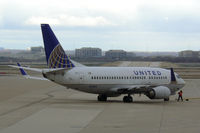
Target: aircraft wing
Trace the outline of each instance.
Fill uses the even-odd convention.
[[[130,94],[135,93],[143,93],[147,91],[149,89],[154,87],[156,86],[148,85],[135,85],[131,86],[128,86],[116,88],[110,89],[118,93],[123,94],[132,93]]]
[[[40,77],[36,77],[28,75],[22,75],[26,78],[29,79],[42,80],[48,80],[48,79]]]

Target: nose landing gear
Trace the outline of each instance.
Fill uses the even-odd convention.
[[[169,101],[169,98],[164,98],[164,101]]]

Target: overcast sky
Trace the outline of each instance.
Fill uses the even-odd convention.
[[[31,0],[33,1],[25,0],[0,0],[0,46],[9,49],[26,49],[31,46],[43,46],[43,44],[40,27],[40,23],[49,23],[64,49],[69,50],[82,47],[98,47],[104,50],[113,49],[122,49],[130,51],[179,51],[188,49],[193,50],[200,50],[200,0],[117,0]]]

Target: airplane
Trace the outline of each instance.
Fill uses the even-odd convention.
[[[185,82],[178,74],[174,72],[173,68],[169,69],[171,70],[161,68],[145,67],[90,67],[71,60],[69,56],[65,52],[60,43],[56,37],[49,24],[41,24],[41,28],[46,58],[48,68],[44,69],[31,68],[27,67],[9,65],[12,67],[30,70],[42,73],[44,78],[61,85],[66,87],[88,93],[97,94],[97,101],[107,101],[107,97],[116,97],[121,95],[125,95],[123,98],[123,102],[127,103],[129,102],[133,102],[133,99],[131,95],[138,94],[143,94],[152,99],[164,99],[164,101],[169,101],[169,97],[176,94],[176,90],[177,91],[184,87]]]

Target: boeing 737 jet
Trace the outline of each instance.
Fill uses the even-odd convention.
[[[48,69],[40,69],[18,66],[11,66],[16,67],[21,70],[25,69],[40,72],[43,74],[43,78],[41,80],[47,79],[51,81],[66,87],[69,88],[89,93],[98,94],[97,101],[107,101],[107,97],[116,97],[122,95],[126,95],[122,98],[124,102],[133,102],[132,94],[143,94],[152,99],[164,99],[165,101],[169,101],[169,97],[174,94],[185,85],[184,81],[178,74],[174,72],[172,68],[170,70],[161,68],[143,67],[91,67],[85,66],[81,64],[70,59],[70,58],[65,52],[52,30],[48,24],[41,24],[41,28],[42,32],[46,58]],[[27,78],[31,78],[31,76],[26,76]],[[41,79],[39,78],[32,78],[35,79]],[[25,72],[23,75],[27,75]]]

